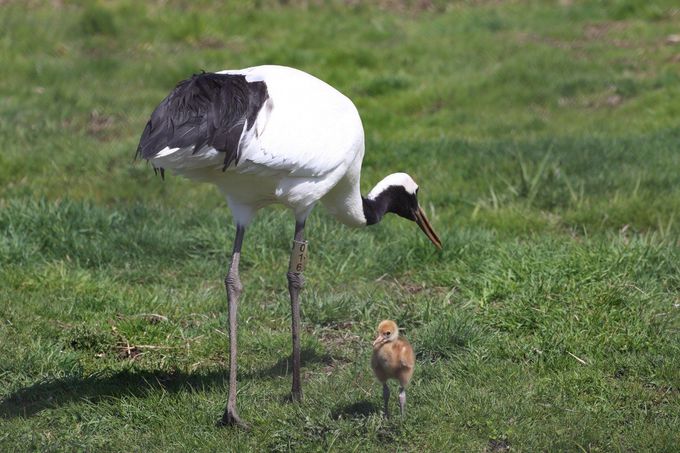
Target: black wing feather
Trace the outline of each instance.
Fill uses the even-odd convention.
[[[247,121],[247,130],[251,129],[262,106],[268,98],[267,88],[265,82],[248,82],[244,75],[228,74],[203,73],[194,75],[189,79],[179,82],[175,88],[155,109],[141,136],[136,155],[149,160],[165,147],[192,148],[194,153],[206,145],[225,153],[224,170],[233,162],[238,163],[240,156],[239,141]]]

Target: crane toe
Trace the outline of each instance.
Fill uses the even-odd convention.
[[[248,431],[251,429],[250,425],[246,423],[237,415],[236,411],[225,411],[224,415],[216,422],[216,426],[221,427],[228,427],[226,426],[236,427]]]

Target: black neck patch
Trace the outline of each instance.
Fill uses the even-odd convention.
[[[233,162],[237,164],[240,157],[239,141],[247,120],[247,130],[251,129],[263,104],[269,98],[266,84],[261,81],[249,83],[244,75],[230,74],[202,73],[180,82],[170,94],[155,109],[141,136],[136,155],[149,160],[165,147],[176,148],[192,147],[194,153],[206,145],[225,153],[224,170]]]
[[[393,213],[410,220],[415,221],[415,217],[414,213],[418,208],[418,202],[415,194],[408,193],[404,187],[399,185],[388,187],[380,193],[373,199],[362,197],[364,214],[368,226],[379,222],[386,213]]]

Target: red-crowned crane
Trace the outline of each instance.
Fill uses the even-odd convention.
[[[236,70],[197,74],[179,83],[154,111],[143,132],[136,155],[147,160],[163,175],[166,168],[194,180],[214,183],[225,197],[236,224],[236,233],[230,265],[225,281],[229,310],[230,365],[228,402],[221,423],[245,427],[236,410],[237,344],[237,306],[242,287],[239,277],[239,261],[245,231],[257,210],[269,204],[279,203],[291,208],[295,218],[294,246],[287,275],[291,302],[293,351],[292,398],[299,401],[302,397],[300,378],[300,319],[298,295],[302,287],[306,245],[303,236],[306,219],[317,202],[321,201],[340,222],[353,227],[376,224],[388,212],[416,222],[436,247],[441,248],[441,242],[417,200],[418,185],[406,173],[394,173],[384,178],[363,198],[360,193],[360,173],[364,151],[364,134],[361,119],[352,101],[331,86],[307,73],[292,68],[268,65]]]

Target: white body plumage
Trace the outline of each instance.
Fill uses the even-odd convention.
[[[251,128],[244,127],[241,137],[240,160],[223,171],[223,154],[208,145],[194,152],[193,147],[163,149],[150,159],[154,166],[172,169],[188,178],[215,184],[225,196],[237,223],[247,226],[258,209],[273,203],[283,204],[293,210],[297,219],[304,219],[319,199],[337,219],[347,225],[358,226],[366,224],[359,187],[361,164],[364,152],[364,133],[360,117],[352,101],[334,88],[317,78],[296,69],[279,66],[260,66],[234,71],[223,71],[217,74],[244,74],[248,82],[262,81],[266,84],[269,96],[257,115],[255,125]]]

